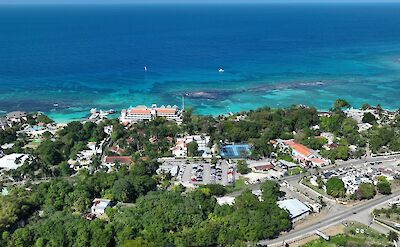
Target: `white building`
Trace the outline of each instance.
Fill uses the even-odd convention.
[[[69,159],[68,164],[70,164],[70,168],[75,169],[73,170],[77,171],[81,169],[88,169],[90,164],[91,164],[94,157],[101,155],[102,151],[102,147],[101,147],[104,142],[103,140],[98,146],[96,142],[89,142],[87,145],[87,149],[80,151],[77,155],[76,160]]]
[[[292,158],[301,164],[304,164],[311,163],[312,165],[321,167],[322,166],[330,164],[329,160],[324,159],[319,155],[317,151],[311,149],[301,144],[297,143],[293,140],[284,140],[278,139],[276,143],[281,150],[284,151],[290,150]]]
[[[279,207],[287,211],[292,222],[295,222],[308,216],[311,211],[312,210],[303,203],[297,199],[286,199],[288,200],[278,201],[277,203]]]
[[[210,140],[210,136],[200,135],[191,135],[193,136],[188,136],[181,138],[177,138],[176,144],[171,150],[174,156],[177,157],[187,157],[188,153],[187,154],[188,150],[187,148],[188,144],[192,142],[196,142],[198,145],[198,152],[202,154],[200,155],[204,158],[208,158],[212,157],[212,153],[210,148],[208,147]]]
[[[13,170],[18,168],[23,165],[25,161],[29,156],[30,155],[25,154],[21,154],[16,153],[8,155],[7,155],[1,158],[0,159],[0,169],[9,170]]]
[[[225,196],[223,197],[217,197],[216,199],[218,204],[221,205],[233,205],[235,201],[235,197],[229,196]]]
[[[182,123],[183,114],[183,110],[179,110],[177,106],[163,106],[159,107],[154,103],[150,108],[146,106],[141,105],[127,109],[123,109],[121,112],[120,121],[125,124],[135,123],[141,121],[145,121],[145,120],[149,121],[157,117],[164,117],[168,120],[172,120],[178,123]]]
[[[379,116],[376,111],[377,110],[371,109],[364,110],[351,108],[344,111],[344,112],[348,118],[349,117],[352,118],[357,121],[358,125],[359,124],[363,123],[362,120],[364,116],[365,113],[370,113],[374,115],[375,117],[375,118],[379,119]]]
[[[11,122],[18,123],[22,122],[27,120],[27,114],[26,112],[18,111],[12,111],[14,112],[9,112],[6,116],[7,120]]]
[[[11,127],[11,125],[6,118],[0,117],[0,129],[1,129],[5,130],[6,128]]]
[[[105,213],[105,209],[111,205],[111,200],[103,199],[101,199],[97,198],[93,200],[93,204],[91,208],[91,213],[97,216],[101,215]]]

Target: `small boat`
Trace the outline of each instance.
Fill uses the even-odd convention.
[[[144,70],[147,71],[147,66],[144,66]]]
[[[58,103],[54,103],[53,105],[54,107],[58,107],[60,105]]]
[[[218,71],[221,73],[225,72],[224,71],[223,67],[222,69],[221,67]]]

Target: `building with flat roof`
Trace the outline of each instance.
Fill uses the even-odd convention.
[[[221,205],[233,205],[235,201],[235,197],[229,196],[224,196],[222,197],[217,197],[216,199],[218,204]]]
[[[304,218],[309,215],[310,211],[312,210],[303,203],[297,199],[288,199],[286,200],[278,201],[277,203],[279,207],[285,210],[289,213],[289,217],[293,223],[294,222]]]
[[[9,170],[13,170],[18,168],[23,165],[25,161],[29,156],[30,155],[24,154],[12,153],[14,154],[6,155],[4,157],[0,158],[0,169]]]
[[[103,199],[101,199],[97,198],[93,200],[93,204],[91,208],[91,213],[97,216],[101,215],[105,213],[105,209],[111,205],[111,200]]]
[[[171,149],[172,152],[175,157],[187,157],[188,153],[188,144],[192,142],[196,142],[198,145],[198,149],[199,155],[200,155],[204,158],[208,158],[212,157],[211,149],[208,147],[210,140],[210,136],[202,135],[189,135],[191,136],[186,136],[182,138],[177,138],[176,145],[172,148]]]
[[[125,124],[135,123],[141,121],[149,121],[157,117],[164,117],[168,120],[175,121],[178,123],[181,123],[183,118],[183,109],[180,109],[176,106],[169,106],[171,105],[165,106],[163,105],[159,107],[155,103],[150,107],[145,106],[141,105],[135,107],[131,107],[127,109],[123,109],[121,112],[120,121]]]

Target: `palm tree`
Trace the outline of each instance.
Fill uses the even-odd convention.
[[[398,240],[398,234],[396,232],[392,231],[391,230],[388,234],[388,240],[392,242],[395,241],[397,242]]]

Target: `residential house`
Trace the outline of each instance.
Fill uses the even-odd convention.
[[[110,169],[115,166],[115,164],[119,163],[121,165],[129,165],[132,161],[130,156],[106,156],[103,161],[103,165],[109,168]]]
[[[323,166],[329,164],[328,160],[324,159],[319,155],[317,151],[311,149],[301,144],[297,143],[293,140],[282,140],[278,139],[276,144],[281,150],[286,151],[290,151],[292,158],[304,166],[308,166],[306,165],[311,164],[314,166]]]
[[[187,157],[188,153],[188,144],[192,142],[196,142],[198,146],[198,150],[197,150],[203,158],[208,158],[212,157],[212,153],[210,148],[208,147],[210,139],[210,136],[200,135],[193,135],[189,136],[186,136],[182,138],[177,138],[176,145],[172,148],[171,149],[172,152],[175,157]]]
[[[111,206],[111,200],[103,199],[102,199],[97,198],[93,200],[93,203],[91,207],[91,213],[97,216],[103,215],[105,212],[105,210],[106,208]]]

